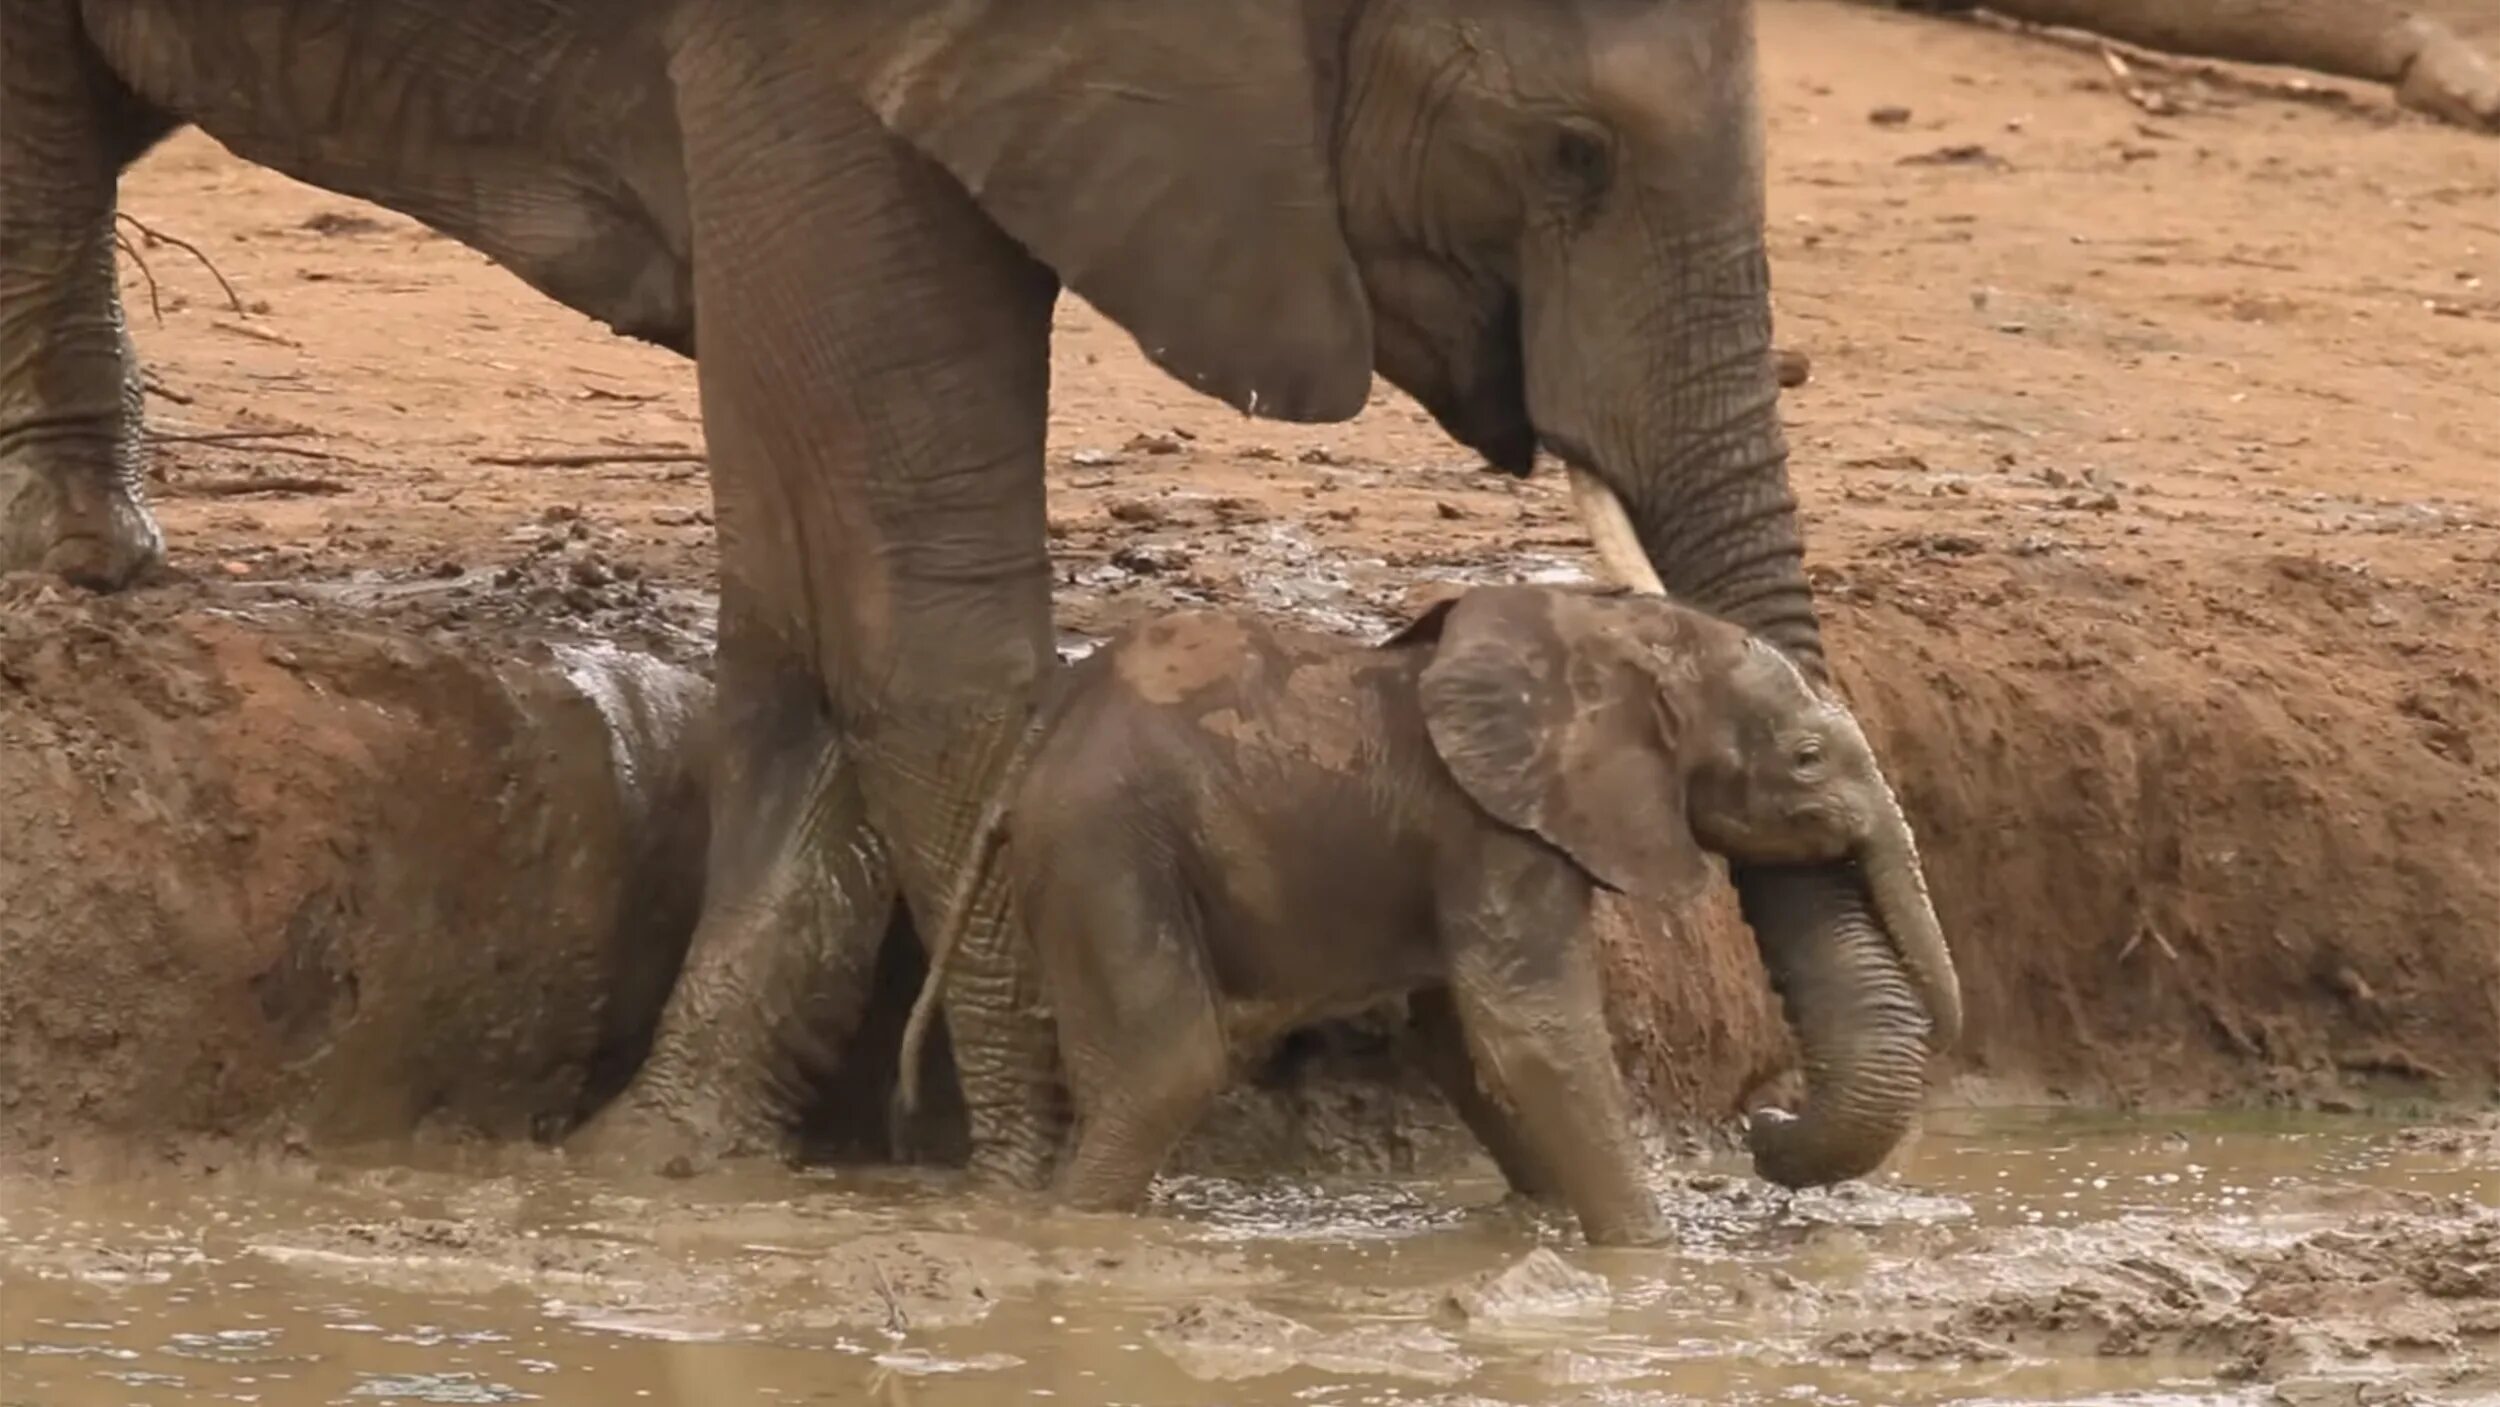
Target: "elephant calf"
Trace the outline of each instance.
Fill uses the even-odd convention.
[[[1896,1141],[1920,1093],[1930,1012],[1959,1013],[1951,962],[1919,878],[1913,843],[1860,731],[1778,650],[1730,624],[1654,596],[1494,586],[1445,602],[1376,648],[1214,610],[1170,615],[1120,637],[1062,677],[992,825],[1053,1006],[1081,1125],[1059,1189],[1073,1205],[1106,1211],[1136,1206],[1168,1152],[1245,1059],[1292,1028],[1407,993],[1433,1075],[1516,1189],[1563,1196],[1593,1243],[1642,1243],[1662,1231],[1631,1132],[1629,1099],[1602,1014],[1599,965],[1588,923],[1596,885],[1663,902],[1689,897],[1711,877],[1703,848],[1758,865],[1856,859],[1886,931],[1824,933],[1810,953],[1764,953],[1801,1032],[1812,1095],[1804,1115],[1757,1117],[1756,1164],[1772,1179],[1798,1186],[1867,1172]],[[908,1071],[954,944],[947,932],[905,1040]]]

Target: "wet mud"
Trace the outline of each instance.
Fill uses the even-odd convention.
[[[588,1181],[551,1155],[510,1149],[402,1167],[0,1184],[0,1372],[11,1399],[61,1406],[252,1399],[272,1407],[339,1402],[894,1401],[963,1405],[1045,1393],[1076,1402],[1717,1404],[2138,1403],[2178,1407],[2490,1402],[2500,1390],[2500,1157],[2489,1123],[2427,1127],[2312,1115],[2145,1123],[2005,1113],[1940,1119],[1897,1169],[1868,1183],[1791,1197],[1747,1179],[1737,1159],[1661,1162],[1653,1173],[1678,1235],[1659,1250],[1588,1250],[1557,1215],[1509,1203],[1489,1178],[1164,1179],[1143,1217],[1086,1217],[954,1196],[926,1175],[741,1169],[690,1182]]]
[[[353,581],[264,588],[175,585],[102,601],[19,581],[0,620],[0,776],[11,792],[0,935],[8,1152],[43,1148],[70,1133],[173,1146],[192,1134],[278,1149],[443,1130],[553,1140],[618,1083],[638,1058],[700,902],[704,682],[641,650],[504,628],[456,595]],[[2500,870],[2500,719],[2459,688],[2453,747],[2369,695],[2377,680],[2350,664],[2338,692],[2305,687],[2302,672],[2340,648],[2357,609],[2420,611],[2424,630],[2465,628],[2451,604],[2385,587],[2354,598],[2336,578],[2276,563],[2285,633],[2266,662],[2220,657],[2160,615],[2067,567],[2059,596],[2006,593],[1983,628],[1937,606],[1933,568],[1915,603],[1897,571],[1868,563],[1837,593],[1831,637],[1842,681],[1895,767],[1968,993],[1969,1038],[1938,1065],[1938,1107],[2039,1097],[2157,1108],[2212,1102],[2346,1110],[2397,1097],[2474,1100],[2500,1075]],[[1660,1145],[1690,1153],[1721,1146],[1746,1109],[1793,1097],[1793,1049],[1725,886],[1681,913],[1608,900],[1597,917],[1616,1043]],[[1299,1034],[1232,1092],[1174,1158],[1176,1172],[1419,1173],[1471,1164],[1475,1151],[1399,1048],[1395,1008]],[[882,1046],[860,1053],[816,1142],[840,1157],[870,1156],[891,1062]],[[884,1043],[921,970],[909,925],[897,924],[866,1043]],[[682,613],[653,604],[652,630]]]
[[[0,1098],[0,1157],[45,1165],[83,1153],[213,1161],[222,1151],[285,1154],[415,1136],[545,1138],[596,1105],[635,1069],[680,961],[701,894],[710,691],[702,677],[602,643],[436,644],[350,613],[239,590],[172,588],[103,601],[18,579],[0,602]]]

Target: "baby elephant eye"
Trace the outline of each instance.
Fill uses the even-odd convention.
[[[1797,744],[1793,754],[1793,760],[1796,766],[1801,769],[1812,768],[1820,763],[1824,756],[1824,746],[1819,740],[1809,739]]]

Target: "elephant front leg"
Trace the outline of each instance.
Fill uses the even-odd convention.
[[[937,931],[980,815],[1053,654],[1042,480],[1054,277],[989,223],[962,189],[829,86],[819,63],[735,32],[742,17],[715,6],[674,58],[692,212],[700,383],[723,563],[723,705],[736,719],[749,663],[786,660],[808,683],[855,774],[861,814],[924,938]],[[944,1010],[971,1126],[975,1171],[1030,1188],[1045,1180],[1064,1124],[1052,1033],[1011,917],[966,931]],[[696,970],[672,999],[672,1030],[776,1018],[789,993],[705,982]],[[715,856],[714,878],[730,885],[729,856]]]
[[[1643,1172],[1629,1096],[1603,1015],[1602,979],[1588,934],[1589,883],[1565,860],[1523,836],[1496,838],[1462,881],[1457,902],[1446,919],[1451,998],[1481,1088],[1521,1146],[1511,1155],[1551,1178],[1592,1244],[1649,1245],[1664,1238],[1665,1222]]]
[[[1419,991],[1410,998],[1412,1045],[1428,1076],[1494,1162],[1514,1194],[1539,1200],[1556,1194],[1558,1183],[1535,1163],[1516,1119],[1486,1093],[1455,1002],[1447,987]]]
[[[119,169],[173,125],[143,109],[93,57],[76,28],[76,6],[0,0],[0,571],[44,570],[97,589],[118,588],[161,557],[162,538],[139,493],[139,377],[123,327],[113,238]]]

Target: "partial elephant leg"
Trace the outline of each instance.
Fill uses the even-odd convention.
[[[1409,999],[1411,1043],[1429,1076],[1498,1167],[1511,1189],[1522,1196],[1543,1199],[1557,1194],[1560,1185],[1534,1162],[1518,1124],[1483,1089],[1452,994],[1444,987],[1415,992]]]
[[[1529,1160],[1552,1173],[1591,1244],[1649,1244],[1664,1237],[1664,1222],[1645,1178],[1631,1123],[1632,1107],[1604,1019],[1601,975],[1588,937],[1588,883],[1570,864],[1525,837],[1495,837],[1469,878],[1459,881],[1460,899],[1444,933],[1451,964],[1450,992],[1480,1079],[1491,1098],[1518,1128]]]
[[[101,590],[120,586],[161,557],[162,539],[140,496],[140,386],[122,322],[114,239],[118,172],[176,124],[140,104],[102,67],[79,33],[76,6],[63,0],[0,0],[0,571],[43,570]]]
[[[700,386],[715,491],[725,610],[751,624],[722,649],[799,660],[817,681],[856,774],[868,826],[883,844],[921,935],[935,933],[978,820],[1053,655],[1042,471],[1055,277],[993,226],[959,185],[825,82],[846,58],[821,6],[707,6],[694,9],[673,53],[692,214]],[[1063,1124],[1051,1030],[1003,909],[1003,875],[990,885],[955,957],[945,1012],[971,1125],[975,1172],[1030,1187],[1044,1180]],[[753,1021],[780,993],[747,991],[712,1020]],[[742,685],[723,677],[724,706]]]
[[[721,695],[738,701],[722,712],[704,911],[649,1055],[627,1089],[586,1128],[578,1144],[595,1155],[668,1158],[783,1152],[835,1067],[836,1054],[860,1020],[897,892],[888,855],[866,819],[854,763],[843,753],[815,677],[788,664],[758,669],[759,653],[729,648],[741,626],[725,620]]]
[[[1128,1211],[1143,1201],[1160,1166],[1228,1081],[1230,1068],[1222,1023],[1183,900],[1169,872],[1146,873],[1116,859],[1104,863],[1063,851],[1050,857],[1051,875],[1032,907],[1033,929],[1079,1110],[1077,1145],[1056,1186],[1061,1199],[1081,1211]]]

